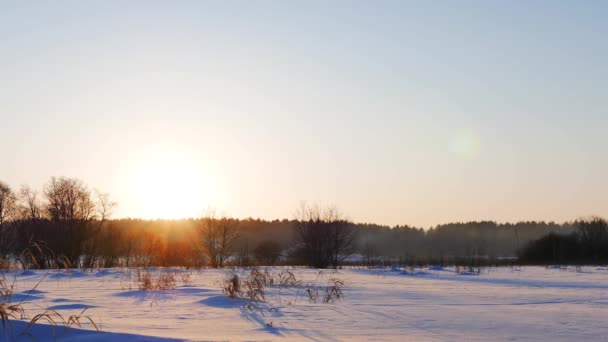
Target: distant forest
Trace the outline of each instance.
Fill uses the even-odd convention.
[[[428,230],[407,226],[387,226],[365,223],[354,223],[343,219],[334,207],[302,206],[296,218],[270,221],[250,218],[240,219],[210,216],[194,219],[168,220],[110,219],[112,204],[107,195],[91,192],[80,180],[68,178],[52,178],[41,194],[25,186],[16,192],[0,181],[0,256],[5,263],[16,263],[25,268],[151,266],[209,266],[213,267],[286,264],[319,267],[336,267],[346,264],[368,265],[410,263],[419,260],[448,261],[457,258],[473,258],[507,263],[516,261],[533,263],[570,262],[598,262],[607,260],[608,230],[605,220],[597,219],[569,223],[537,222],[499,223],[488,221],[443,224]]]

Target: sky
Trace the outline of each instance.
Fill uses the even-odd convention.
[[[486,219],[499,221],[542,220],[567,221],[590,215],[608,216],[608,19],[608,1],[72,1],[0,1],[0,179],[16,189],[23,183],[41,190],[52,176],[77,177],[90,187],[108,193],[117,204],[113,217],[170,218],[200,216],[208,207],[234,217],[292,218],[302,201],[335,205],[352,221],[429,227],[440,223]]]

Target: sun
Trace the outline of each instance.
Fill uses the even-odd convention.
[[[174,219],[199,217],[204,210],[211,205],[210,201],[213,194],[213,185],[202,165],[193,158],[179,153],[167,153],[148,157],[138,161],[131,171],[129,187],[135,195],[135,204],[141,217],[149,219]]]

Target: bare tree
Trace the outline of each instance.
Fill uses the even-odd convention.
[[[13,219],[16,211],[16,196],[10,187],[5,183],[0,181],[0,226],[12,219]]]
[[[54,224],[59,232],[65,234],[64,239],[60,242],[58,246],[54,246],[55,252],[63,255],[72,267],[76,267],[80,266],[81,256],[83,256],[84,244],[96,234],[99,230],[99,225],[95,224],[99,214],[97,204],[93,199],[91,193],[83,182],[77,179],[61,177],[58,178],[52,177],[50,181],[45,188],[44,194],[46,199],[46,205],[45,210],[49,218]],[[107,211],[107,202],[104,197],[101,201],[102,215],[105,215]]]
[[[44,205],[40,199],[37,192],[26,185],[22,185],[19,192],[18,201],[18,217],[19,221],[18,226],[17,237],[20,253],[19,258],[23,268],[50,268],[55,266],[56,259],[53,252],[48,248],[50,240],[57,239],[49,223],[44,217]]]
[[[37,191],[32,190],[29,186],[25,185],[20,188],[19,194],[19,212],[21,220],[27,220],[36,221],[42,219],[42,205],[39,200]]]
[[[231,254],[234,243],[238,236],[237,222],[233,219],[225,217],[217,218],[212,213],[201,219],[199,229],[202,239],[203,249],[209,263],[213,267],[224,267],[226,262]]]
[[[322,207],[319,205],[308,205],[303,202],[297,214],[296,239],[296,247],[306,263],[310,266],[318,268],[325,268],[330,266],[336,269],[341,262],[352,253],[356,240],[356,232],[351,222],[345,219],[335,206]]]
[[[5,183],[0,181],[0,258],[6,259],[10,253],[15,240],[13,226],[10,221],[14,220],[16,217],[16,212],[17,197],[9,186]]]
[[[95,211],[95,221],[91,222],[90,235],[87,240],[83,241],[83,250],[84,258],[82,266],[85,268],[91,268],[102,263],[107,263],[101,259],[103,259],[101,248],[103,244],[101,240],[108,237],[103,234],[100,234],[112,212],[113,208],[117,205],[110,200],[109,194],[95,190]]]
[[[47,201],[46,210],[49,217],[53,221],[71,223],[75,222],[92,220],[95,216],[95,205],[90,192],[84,184],[79,179],[60,177],[52,177],[50,181],[47,185],[44,193]]]
[[[249,240],[241,235],[238,240],[239,240],[238,261],[238,265],[241,266],[250,266],[251,264],[250,254],[249,249]]]
[[[362,239],[360,250],[364,257],[368,266],[373,266],[377,262],[378,252],[376,244],[372,239],[372,235],[368,231]]]

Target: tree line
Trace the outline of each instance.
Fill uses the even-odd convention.
[[[270,227],[263,221],[241,220],[228,217],[218,217],[212,213],[202,218],[170,221],[122,220],[109,220],[114,205],[107,194],[90,190],[81,180],[64,177],[52,177],[40,193],[25,185],[15,192],[5,182],[0,182],[0,258],[4,264],[18,263],[25,268],[77,267],[82,268],[129,266],[203,266],[222,267],[235,264],[248,265],[254,262],[273,264],[285,259],[287,239],[289,243],[290,254],[303,256],[297,262],[317,267],[334,267],[354,250],[356,230],[334,209],[303,205],[301,219],[277,221]],[[257,227],[261,236],[252,236],[244,226],[244,222],[251,223],[250,227]],[[282,226],[284,231],[277,234],[263,231]],[[299,234],[293,235],[293,230],[297,225]]]
[[[541,264],[596,264],[608,262],[608,223],[604,219],[597,217],[591,217],[593,218],[577,220],[574,224],[575,230],[565,234],[552,232],[536,240],[531,241],[519,252],[519,258],[522,263]]]
[[[110,219],[115,205],[107,194],[91,190],[79,179],[53,176],[40,192],[25,186],[13,191],[7,184],[0,182],[0,258],[6,263],[18,263],[24,268],[151,266],[205,266],[218,267],[259,264],[263,265],[286,264],[316,267],[337,267],[343,264],[361,264],[400,263],[422,258],[437,260],[465,257],[472,257],[493,259],[523,257],[523,252],[531,243],[551,234],[561,237],[580,231],[580,221],[570,223],[538,222],[499,223],[491,221],[467,222],[439,225],[427,230],[417,227],[355,223],[347,219],[336,207],[302,204],[295,218],[282,220],[240,219],[217,216],[210,212],[206,217],[176,220]]]

